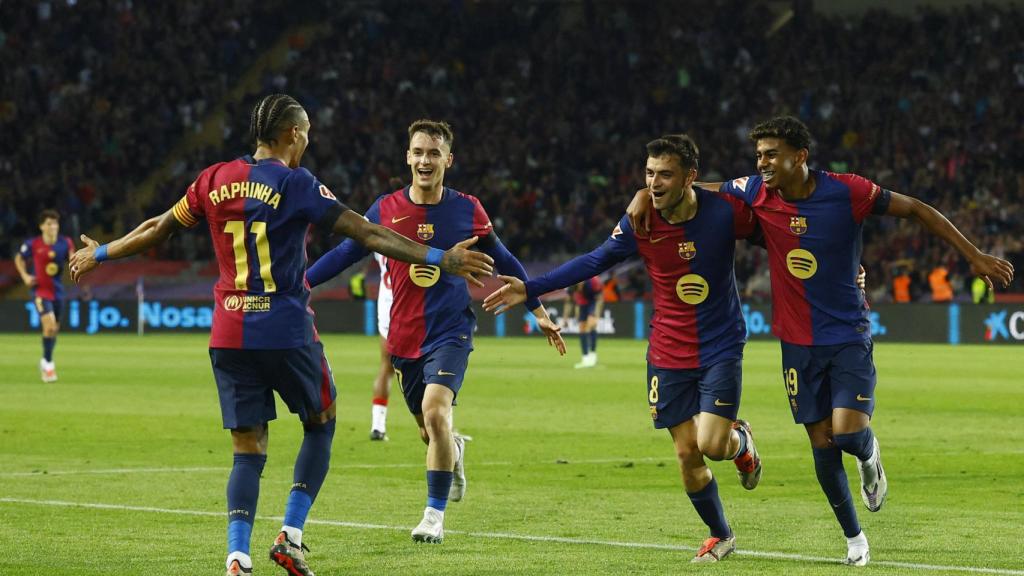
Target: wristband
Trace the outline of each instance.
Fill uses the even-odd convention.
[[[108,244],[103,244],[95,249],[93,257],[96,262],[102,262],[108,259],[108,254],[107,256],[108,248]]]
[[[433,247],[429,247],[426,256],[426,264],[430,265],[439,266],[443,259],[444,251]]]

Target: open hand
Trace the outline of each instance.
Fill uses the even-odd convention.
[[[96,249],[100,244],[83,233],[80,238],[84,244],[84,248],[78,250],[70,257],[69,266],[72,279],[78,284],[83,277],[101,264],[95,260],[94,255]]]
[[[987,254],[983,253],[970,263],[972,272],[984,279],[990,289],[994,289],[993,281],[998,281],[1003,288],[1007,288],[1013,280],[1014,276],[1014,267],[1009,261]]]
[[[445,252],[440,267],[447,273],[463,277],[472,284],[479,287],[484,287],[483,283],[476,276],[491,276],[493,272],[493,259],[486,254],[469,250],[479,239],[476,235],[460,242]]]
[[[526,301],[527,297],[525,284],[518,278],[510,276],[500,275],[497,277],[506,284],[492,293],[485,298],[483,305],[485,311],[492,312],[496,315],[500,315],[512,307]]]
[[[542,317],[537,318],[539,328],[546,336],[550,346],[554,346],[561,356],[566,355],[566,347],[560,333],[561,327],[554,323],[550,318],[545,311]]]

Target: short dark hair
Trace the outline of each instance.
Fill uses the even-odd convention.
[[[276,142],[276,137],[282,128],[292,125],[297,125],[304,109],[293,97],[283,94],[271,94],[261,99],[254,107],[251,115],[250,134],[256,144],[261,142],[269,144]]]
[[[780,116],[758,124],[750,131],[749,139],[756,144],[758,140],[766,138],[779,138],[796,149],[810,149],[811,141],[811,135],[806,125],[797,118],[790,116]]]
[[[58,221],[60,220],[60,215],[58,211],[51,209],[45,209],[38,213],[37,224],[41,225],[47,220],[52,218]]]
[[[648,143],[646,149],[649,157],[660,157],[666,155],[673,155],[678,157],[680,165],[685,169],[697,169],[699,165],[699,150],[693,139],[685,134],[673,134],[663,136]]]
[[[448,146],[450,151],[452,147],[454,135],[449,124],[443,121],[437,121],[426,119],[420,119],[415,121],[409,126],[408,131],[410,141],[416,132],[424,132],[429,136],[435,138],[441,138]]]

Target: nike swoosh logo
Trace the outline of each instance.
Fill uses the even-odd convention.
[[[719,399],[716,399],[714,404],[717,406],[721,407],[732,406],[735,404],[733,403],[727,403],[723,402]]]
[[[410,218],[412,216],[404,216],[400,218],[392,217],[391,222],[392,224],[397,223],[403,220]]]
[[[859,394],[856,396],[856,400],[861,401],[870,401],[871,399],[871,397],[865,397],[860,394]]]
[[[650,241],[651,244],[657,243],[669,237],[667,236],[668,235],[657,238],[658,239],[652,238]]]
[[[438,373],[439,376],[453,376],[457,375],[455,373],[447,372],[443,370],[439,370]]]

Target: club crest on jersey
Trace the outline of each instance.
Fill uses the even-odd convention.
[[[695,242],[691,241],[683,242],[678,244],[678,252],[679,256],[685,260],[690,260],[694,258],[696,254]]]
[[[52,259],[56,257],[56,255],[55,251],[51,250],[47,253],[48,258]]]
[[[434,237],[434,225],[431,223],[418,224],[417,235],[418,238],[424,241],[428,241]]]
[[[806,220],[806,217],[796,216],[790,217],[790,222],[789,227],[792,232],[797,235],[801,235],[805,233],[808,228]]]

